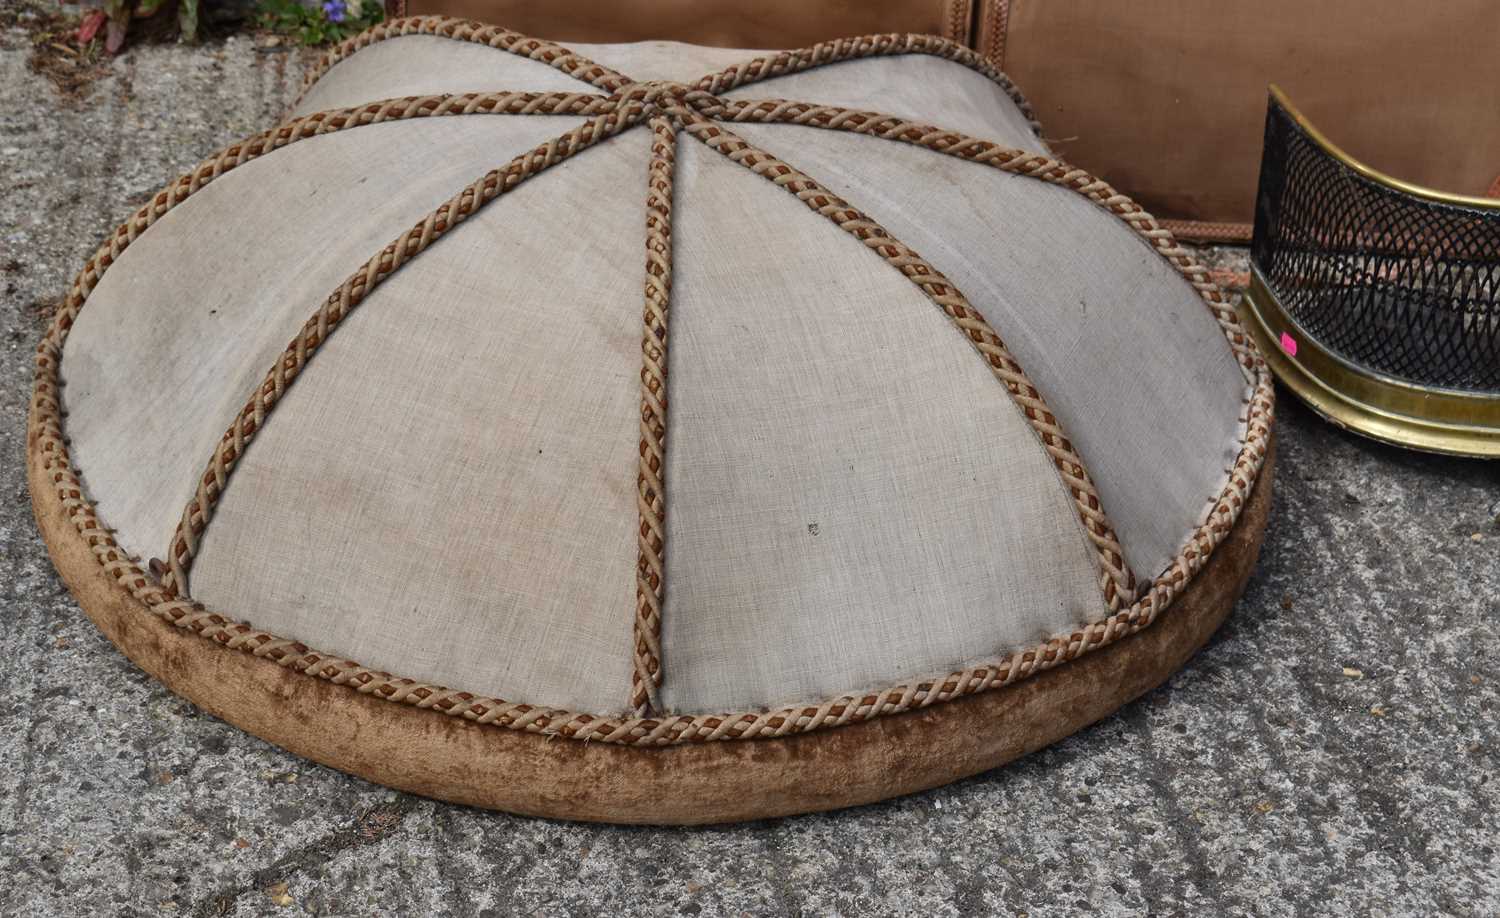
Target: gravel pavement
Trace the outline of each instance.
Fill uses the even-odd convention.
[[[1212,644],[1168,684],[1094,727],[1007,768],[939,790],[847,812],[720,828],[669,830],[572,825],[476,811],[393,792],[295,758],[200,712],[139,672],[86,621],[55,575],[31,518],[22,459],[33,350],[50,306],[101,237],[156,189],[222,145],[269,125],[292,96],[308,54],[241,37],[200,47],[153,46],[128,51],[78,99],[32,71],[25,24],[0,27],[0,633],[0,915],[141,915],[877,914],[1134,915],[1500,915],[1500,465],[1405,454],[1332,430],[1283,393],[1275,512],[1258,572],[1246,596]],[[1243,251],[1214,253],[1229,270],[1243,270]]]

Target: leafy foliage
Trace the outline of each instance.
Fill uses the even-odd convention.
[[[318,45],[341,41],[383,20],[381,0],[324,0],[317,6],[309,6],[298,0],[262,0],[258,15],[258,23],[261,27],[294,36],[302,45]]]

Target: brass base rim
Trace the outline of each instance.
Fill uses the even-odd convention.
[[[1252,266],[1250,286],[1240,300],[1238,312],[1276,378],[1323,418],[1338,427],[1382,443],[1430,453],[1477,458],[1500,458],[1500,399],[1436,389],[1430,390],[1363,372],[1322,347],[1280,306],[1257,270]],[[1493,414],[1496,423],[1470,423],[1421,417],[1400,408],[1424,403],[1450,416],[1468,414],[1478,418]],[[1282,344],[1288,339],[1295,343],[1290,350]]]

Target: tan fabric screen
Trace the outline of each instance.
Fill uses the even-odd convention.
[[[1403,0],[1259,0],[1250,4],[1205,0],[1135,0],[1123,4],[1082,0],[986,0],[977,45],[1026,90],[1049,136],[1064,157],[1104,176],[1162,218],[1244,224],[1252,223],[1268,85],[1277,82],[1317,126],[1352,155],[1399,178],[1453,192],[1481,195],[1500,173],[1500,5],[1490,0],[1445,0],[1436,4]]]

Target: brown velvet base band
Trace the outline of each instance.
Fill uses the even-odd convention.
[[[158,619],[106,574],[70,520],[44,472],[34,435],[28,443],[28,470],[35,515],[56,566],[86,614],[130,659],[178,694],[214,715],[296,754],[381,784],[440,799],[530,815],[621,823],[691,824],[724,822],[840,808],[928,789],[985,771],[1054,742],[1110,714],[1174,674],[1226,618],[1254,567],[1270,511],[1274,444],[1239,523],[1176,602],[1146,630],[1008,687],[861,723],[778,739],[697,743],[654,748],[583,742],[491,726],[373,698],[239,651],[226,649]]]

